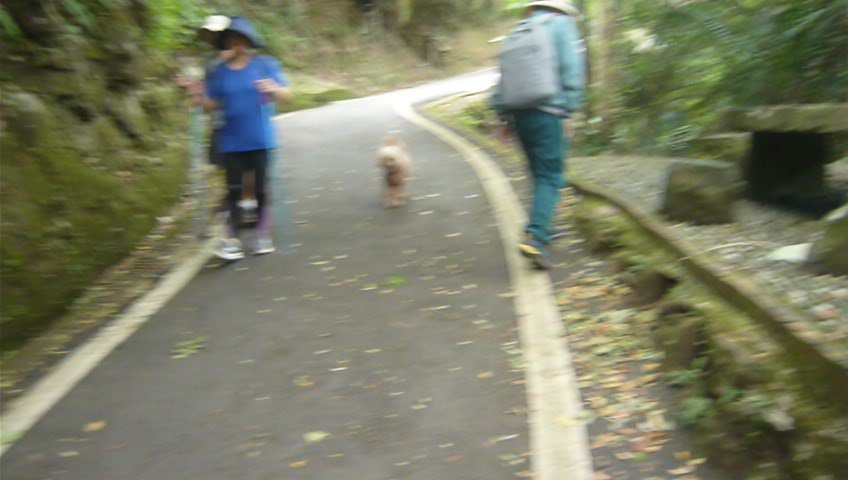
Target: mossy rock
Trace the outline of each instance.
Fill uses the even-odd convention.
[[[726,113],[725,123],[731,130],[751,132],[757,131],[764,132],[798,132],[837,133],[846,132],[848,125],[845,121],[848,116],[848,104],[844,103],[829,104],[779,105],[731,109]]]
[[[625,221],[623,212],[617,208],[610,205],[594,202],[582,202],[575,211],[574,218],[577,229],[587,239],[589,248],[594,252],[609,252],[621,245],[621,237],[625,229],[621,222]]]
[[[835,275],[848,275],[848,203],[846,205],[834,212],[825,219],[825,229],[823,237],[813,245],[812,259],[820,270]]]
[[[844,477],[848,460],[848,413],[843,411],[840,393],[827,384],[829,377],[800,352],[787,348],[764,327],[727,303],[699,283],[654,241],[613,207],[604,215],[597,215],[606,202],[583,198],[574,218],[588,240],[597,239],[599,230],[612,234],[605,244],[612,247],[623,268],[623,274],[633,283],[664,277],[676,283],[661,298],[652,335],[664,355],[663,363],[667,381],[679,389],[675,420],[688,427],[700,449],[741,479],[815,480]]]
[[[703,340],[703,317],[683,313],[665,314],[661,312],[657,318],[657,326],[654,332],[654,339],[659,349],[664,353],[663,362],[663,369],[668,372],[672,372],[689,369],[692,363],[698,356],[700,344]]]
[[[664,199],[661,212],[672,220],[697,224],[725,224],[734,222],[734,205],[739,196],[737,171],[732,165],[716,162],[687,160],[674,162],[669,170]]]
[[[700,159],[717,160],[724,161],[735,164],[740,164],[747,155],[751,146],[751,134],[743,133],[724,133],[701,137],[693,141],[692,150],[693,155]]]

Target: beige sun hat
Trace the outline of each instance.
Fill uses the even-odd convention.
[[[553,9],[561,12],[567,15],[577,18],[581,17],[580,11],[573,4],[566,0],[540,0],[536,1],[531,1],[526,4],[524,8],[537,7],[543,7]]]
[[[231,24],[231,18],[227,16],[223,15],[211,15],[206,17],[204,24],[202,27],[203,30],[207,30],[213,32],[221,32],[227,29]]]

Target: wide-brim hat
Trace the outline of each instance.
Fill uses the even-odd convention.
[[[228,33],[237,33],[248,39],[254,48],[261,48],[265,46],[261,36],[250,21],[243,17],[236,16],[231,18],[231,24],[222,32],[217,41],[218,47],[222,49],[224,48],[223,42]]]
[[[223,15],[211,15],[206,17],[202,29],[212,32],[221,32],[225,30],[230,27],[231,23],[230,17]]]
[[[524,5],[525,8],[536,7],[542,7],[556,10],[570,16],[577,18],[581,17],[580,11],[572,4],[566,0],[539,0],[537,1],[531,1]]]

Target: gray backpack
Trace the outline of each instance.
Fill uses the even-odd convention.
[[[561,89],[557,53],[552,36],[546,25],[555,15],[542,15],[527,18],[517,24],[504,41],[499,57],[503,103],[507,109],[521,109],[541,106]]]

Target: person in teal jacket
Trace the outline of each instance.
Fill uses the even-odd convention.
[[[572,135],[564,135],[567,119],[582,108],[585,88],[585,63],[582,44],[576,22],[580,12],[566,0],[550,0],[546,1],[531,1],[526,6],[528,16],[553,15],[545,24],[553,38],[557,54],[561,84],[559,91],[542,104],[531,108],[512,110],[504,106],[502,87],[499,81],[491,100],[491,105],[501,120],[499,135],[503,138],[517,137],[527,160],[533,179],[533,200],[523,238],[519,245],[520,252],[530,259],[536,268],[549,270],[553,266],[547,247],[550,241],[550,229],[553,215],[560,198],[560,189],[566,186],[564,165]]]

